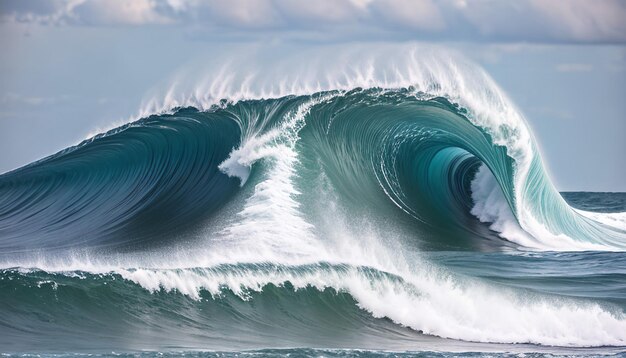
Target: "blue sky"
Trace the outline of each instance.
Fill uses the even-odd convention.
[[[74,144],[100,129],[107,128],[136,114],[149,93],[186,67],[218,57],[243,57],[245,47],[262,47],[279,54],[295,51],[355,46],[376,48],[386,44],[419,43],[452,49],[482,66],[509,95],[525,115],[537,138],[548,168],[559,190],[626,191],[626,28],[626,1],[597,0],[541,1],[326,0],[306,1],[272,0],[186,1],[182,0],[90,1],[6,1],[0,2],[0,40],[3,50],[0,65],[0,172],[10,170]],[[259,58],[259,68],[273,65]]]

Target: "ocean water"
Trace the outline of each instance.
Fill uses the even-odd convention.
[[[391,85],[387,82],[365,86],[343,84],[306,93],[300,89],[274,96],[225,96],[209,104],[196,100],[170,105],[41,160],[0,176],[0,350],[8,355],[33,356],[310,356],[453,356],[616,355],[626,350],[626,193],[560,193],[553,187],[524,117],[484,73],[473,71],[471,82],[456,70],[441,68],[410,81],[410,86]]]

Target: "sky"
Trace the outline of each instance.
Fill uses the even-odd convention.
[[[194,68],[198,76],[214,58],[250,57],[248,48],[262,48],[276,56],[290,56],[293,52],[328,53],[333,49],[357,46],[375,51],[396,44],[415,43],[449,49],[482,66],[523,112],[538,142],[548,169],[558,189],[564,191],[626,191],[626,14],[626,1],[614,0],[513,1],[497,0],[318,0],[314,1],[268,0],[247,1],[241,0],[140,0],[130,1],[108,0],[2,0],[0,4],[0,44],[3,50],[0,59],[0,172],[5,172],[46,156],[136,116],[152,92],[175,79],[180,70]],[[274,65],[270,59],[258,57],[259,69]]]

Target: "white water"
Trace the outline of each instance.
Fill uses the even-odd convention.
[[[564,346],[621,346],[626,344],[626,318],[622,313],[612,312],[598,304],[516,290],[451,273],[395,246],[393,229],[378,224],[353,226],[354,219],[338,204],[329,182],[322,176],[316,184],[320,193],[319,208],[314,208],[320,219],[318,228],[304,219],[296,200],[299,194],[293,183],[298,158],[293,150],[297,137],[297,128],[289,137],[257,142],[263,144],[255,150],[239,151],[253,154],[250,158],[267,161],[267,175],[260,180],[235,221],[223,233],[219,247],[209,250],[171,251],[152,257],[119,257],[117,262],[108,258],[75,257],[72,261],[55,263],[35,262],[23,266],[74,275],[76,270],[103,274],[116,273],[150,291],[175,291],[197,300],[201,299],[202,289],[218,297],[226,287],[243,299],[248,301],[250,291],[259,291],[269,284],[281,286],[288,282],[296,289],[311,287],[321,290],[328,288],[349,293],[361,308],[376,317],[386,317],[399,324],[436,336],[469,341],[505,343],[529,343]],[[286,124],[298,124],[308,107],[304,106],[286,119]],[[257,153],[269,153],[261,157]]]
[[[421,274],[405,274],[399,279],[392,276],[383,275],[373,278],[370,272],[351,266],[319,267],[273,267],[260,270],[244,269],[231,269],[225,272],[209,269],[165,271],[159,270],[123,270],[119,272],[123,277],[139,284],[148,290],[157,291],[161,289],[168,291],[176,290],[198,300],[200,287],[219,297],[225,287],[247,300],[249,291],[259,291],[268,284],[280,286],[289,281],[296,289],[314,287],[321,291],[327,288],[350,293],[357,301],[359,306],[376,317],[387,317],[399,324],[437,336],[470,341],[508,343],[531,343],[564,346],[585,346],[626,345],[626,319],[622,316],[616,316],[595,304],[581,303],[529,294],[524,295],[508,290],[499,289],[476,282],[464,282],[431,269]]]
[[[296,199],[299,194],[292,180],[296,173],[298,158],[294,147],[299,138],[298,133],[305,123],[305,118],[311,107],[319,101],[313,100],[300,106],[295,113],[291,113],[282,122],[281,126],[262,135],[244,139],[239,148],[233,150],[230,155],[219,167],[226,174],[239,177],[243,186],[249,177],[251,164],[263,159],[269,167],[262,181],[255,185],[253,194],[247,199],[244,208],[233,218],[233,222],[222,231],[229,250],[247,251],[255,260],[262,261],[276,257],[278,251],[283,258],[288,255],[303,256],[301,255],[313,256],[322,249],[316,244],[311,231],[312,225],[306,221],[299,211],[299,204]]]
[[[205,66],[189,66],[176,75],[164,91],[155,90],[142,107],[141,116],[169,111],[173,108],[185,106],[207,109],[225,99],[236,101],[247,99],[274,98],[290,95],[305,95],[325,91],[347,91],[358,87],[407,88],[433,96],[443,96],[467,109],[470,121],[490,134],[495,144],[506,147],[508,155],[515,161],[514,184],[514,216],[502,206],[475,208],[475,212],[481,221],[493,222],[492,228],[504,238],[533,249],[565,251],[580,250],[624,250],[626,242],[598,239],[596,243],[587,242],[584,238],[566,236],[557,228],[549,229],[541,211],[530,198],[526,186],[531,165],[542,164],[532,162],[541,160],[536,151],[532,135],[521,112],[506,95],[483,70],[456,53],[439,48],[414,45],[382,45],[373,50],[369,47],[356,45],[350,48],[338,47],[318,48],[315,52],[271,53],[261,50],[243,53],[237,58],[214,62]],[[240,177],[243,184],[247,179],[247,167],[265,153],[254,153],[255,148],[265,148],[262,142],[270,139],[263,136],[257,138],[246,138],[247,144],[234,151],[223,167],[227,174]],[[497,185],[481,188],[474,195],[479,196],[498,191]],[[551,200],[562,200],[562,210],[571,210],[552,186],[547,190],[555,193]],[[255,60],[260,57],[274,65],[269,68],[259,69]],[[511,222],[516,217],[517,225]]]
[[[602,213],[592,212],[580,210],[576,210],[578,213],[591,219],[611,227],[626,231],[626,212],[606,213]]]
[[[201,300],[200,291],[205,290],[218,298],[227,288],[244,300],[250,299],[250,291],[260,292],[267,285],[283,286],[287,281],[297,290],[312,286],[321,291],[327,288],[349,293],[361,308],[376,317],[386,317],[397,323],[425,333],[441,337],[479,342],[506,343],[530,343],[561,346],[622,346],[626,344],[626,317],[621,313],[613,313],[596,304],[517,291],[451,275],[435,267],[421,263],[415,272],[405,271],[400,275],[374,271],[368,268],[343,264],[329,266],[325,264],[289,265],[278,265],[273,263],[248,266],[175,269],[135,268],[118,268],[112,271],[150,291],[179,292],[197,300]],[[76,275],[72,271],[66,275]]]
[[[472,198],[475,204],[470,212],[482,222],[490,223],[490,229],[498,233],[502,238],[518,244],[525,248],[536,250],[561,251],[579,251],[596,250],[601,251],[612,250],[612,247],[574,240],[564,235],[554,235],[535,222],[533,226],[534,236],[523,229],[513,213],[495,178],[484,163],[479,169],[471,184]],[[619,220],[609,220],[616,214],[589,213],[591,218],[600,222],[604,222],[616,228]]]
[[[479,282],[445,272],[416,257],[405,257],[401,250],[396,251],[390,236],[388,228],[352,227],[346,223],[352,221],[332,199],[332,191],[323,192],[325,207],[318,209],[318,213],[329,228],[316,227],[305,219],[297,200],[299,194],[293,179],[298,159],[294,146],[308,108],[305,106],[288,118],[283,127],[262,135],[249,134],[220,167],[226,174],[240,178],[242,185],[250,179],[250,166],[262,160],[269,168],[265,177],[258,183],[236,218],[222,231],[218,250],[174,251],[152,257],[121,257],[117,260],[74,257],[64,262],[21,262],[18,266],[37,267],[50,271],[68,271],[79,270],[97,273],[115,272],[149,290],[175,290],[198,300],[201,288],[218,295],[223,285],[245,298],[245,289],[258,290],[270,283],[278,285],[288,281],[298,288],[312,286],[321,289],[329,287],[350,293],[362,308],[377,317],[387,317],[400,324],[437,336],[484,342],[527,342],[551,345],[579,346],[626,345],[626,318],[594,304],[537,295]],[[389,88],[415,86],[416,90],[444,96],[471,110],[471,120],[491,133],[496,143],[507,147],[507,151],[516,161],[516,187],[522,187],[533,153],[532,139],[521,114],[483,71],[445,54],[422,53],[416,48],[387,49],[394,55],[390,61],[388,53],[372,54],[361,51],[333,54],[330,59],[346,65],[323,70],[313,66],[302,76],[289,75],[290,63],[277,63],[274,70],[253,74],[227,70],[246,68],[238,64],[222,67],[186,92],[180,81],[168,90],[163,101],[149,101],[147,113],[165,111],[177,106],[192,105],[204,110],[222,98],[233,99],[278,97],[288,94],[307,94],[324,90],[380,86]],[[498,186],[483,168],[471,186],[476,205],[472,212],[508,239],[532,248],[566,250],[581,249],[580,243],[551,233],[541,234],[541,225],[525,213],[523,194],[517,193],[519,225],[503,197]],[[222,264],[269,262],[284,269],[219,271],[213,268]],[[315,269],[304,272],[294,269],[317,262],[330,262],[346,269]],[[358,267],[369,267],[392,274],[402,280],[366,276]]]

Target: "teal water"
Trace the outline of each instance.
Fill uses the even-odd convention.
[[[560,193],[552,186],[525,123],[484,117],[448,98],[413,89],[358,88],[263,100],[223,101],[204,111],[189,107],[152,115],[97,136],[54,155],[0,176],[0,351],[10,354],[118,355],[267,356],[471,356],[485,354],[618,354],[626,347],[626,264],[625,193]]]

